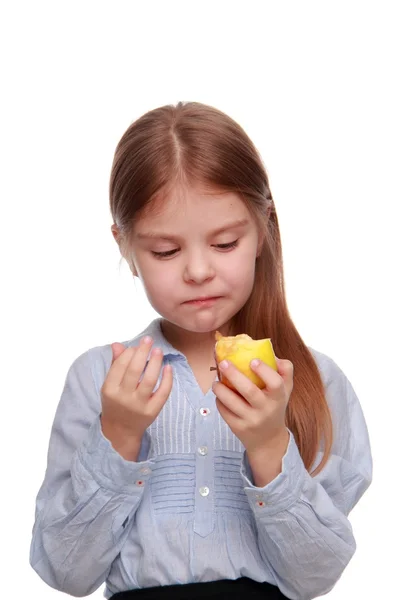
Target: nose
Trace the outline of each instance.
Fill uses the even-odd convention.
[[[195,253],[191,253],[186,262],[183,275],[185,282],[200,284],[212,279],[215,275],[215,271],[210,257],[203,251],[198,251]]]

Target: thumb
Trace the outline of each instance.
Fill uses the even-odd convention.
[[[293,373],[294,368],[293,364],[290,360],[284,359],[280,359],[276,356],[276,361],[278,369],[278,373],[285,379],[289,377],[289,376],[294,374]]]
[[[112,352],[112,364],[125,350],[126,349],[124,345],[118,342],[115,342],[111,344]]]

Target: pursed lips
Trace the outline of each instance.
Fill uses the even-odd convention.
[[[210,301],[220,298],[220,296],[203,296],[205,297],[200,297],[188,300],[184,302],[184,304],[193,303],[198,303]]]

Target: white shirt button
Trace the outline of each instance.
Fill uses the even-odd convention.
[[[198,449],[198,453],[203,456],[205,456],[208,452],[208,447],[206,446],[200,446]]]
[[[142,468],[141,467],[140,472],[141,474],[146,475],[150,473],[151,471],[151,469],[146,467]]]
[[[199,491],[202,496],[204,497],[208,496],[210,491],[208,487],[204,486],[202,487],[200,487]]]
[[[203,408],[205,407],[201,408],[200,409],[200,413],[202,416],[206,416],[210,414],[210,409],[208,408]]]

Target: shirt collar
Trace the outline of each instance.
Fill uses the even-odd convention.
[[[161,327],[162,318],[156,318],[149,324],[147,328],[140,333],[140,334],[130,341],[128,345],[136,345],[137,340],[147,335],[151,337],[154,342],[153,347],[159,347],[162,349],[164,356],[176,356],[183,357],[183,354],[176,349],[168,342],[164,336]]]

